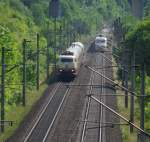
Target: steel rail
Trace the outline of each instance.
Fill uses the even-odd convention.
[[[55,121],[60,110],[64,102],[66,97],[68,96],[66,95],[70,92],[68,91],[71,91],[71,88],[68,88],[65,93],[63,98],[58,108],[56,113],[55,114],[53,119],[46,133],[42,142],[46,142],[49,135],[52,127],[55,122]],[[78,75],[81,71],[81,68],[78,73]],[[72,83],[69,83],[71,84],[67,84],[71,86]],[[75,81],[78,79],[76,78],[74,81]]]
[[[106,59],[111,63],[113,64],[113,61],[109,58],[107,57],[103,54],[101,54],[102,57]]]
[[[104,81],[102,86],[104,91],[103,91],[103,94],[101,94],[101,96],[103,99],[104,102],[106,102],[106,97],[105,96],[103,96],[103,94],[106,94],[106,88],[104,87],[104,84],[106,84],[106,79],[105,78],[103,78]],[[105,109],[103,109],[103,107],[102,107],[102,111],[103,111],[103,119],[101,123],[102,126],[103,124],[106,121],[106,118],[105,118]],[[103,61],[103,66],[106,66],[106,62],[105,61]],[[106,70],[103,70],[103,74],[106,75]],[[105,133],[104,137],[107,134]],[[101,142],[104,140],[102,139]],[[103,131],[103,134],[105,131]],[[101,129],[103,128],[101,127]],[[105,127],[104,127],[105,130]],[[102,106],[102,105],[101,105]],[[102,138],[103,138],[103,137]],[[106,139],[106,138],[105,138]]]
[[[42,142],[46,142],[47,139],[53,125],[59,113],[60,109],[61,109],[66,97],[67,97],[68,92],[69,94],[70,88],[68,88],[65,93],[63,98],[57,110],[51,123],[46,133]]]
[[[113,64],[113,61],[107,57],[102,54],[103,57]],[[119,67],[120,69],[125,71],[126,72],[128,71],[124,69],[125,68]],[[121,66],[121,65],[120,64],[120,66]]]
[[[98,141],[101,142],[102,140],[102,128],[103,114],[103,109],[101,104],[100,107],[100,112],[99,116],[100,114],[99,119],[99,134]],[[102,87],[104,83],[104,78],[101,77],[101,89],[100,100],[102,100],[102,98],[101,94],[103,94],[104,90],[104,88]],[[103,65],[103,56],[102,58],[102,67]],[[103,74],[103,71],[100,72]]]
[[[146,132],[135,124],[133,123],[129,120],[117,112],[113,109],[108,106],[99,100],[95,97],[91,95],[88,95],[88,97],[92,98],[94,100],[99,103],[104,107],[119,117],[125,121],[129,124],[133,126],[135,128],[149,137],[150,137],[150,134]]]
[[[101,87],[101,85],[95,84],[91,85],[87,84],[74,84],[72,85],[66,84],[67,87],[72,86],[76,86],[74,87],[78,86],[76,87],[80,86],[87,87],[88,86],[97,87]],[[125,96],[125,94],[119,94],[121,95],[114,94],[116,95],[108,94],[106,95],[109,96]],[[129,96],[141,97],[141,95],[136,95],[138,94],[134,95],[133,96],[134,93],[134,91],[133,94],[129,94],[131,95]],[[149,98],[150,96],[146,95],[142,95],[142,97],[146,97]],[[126,88],[128,91],[129,92],[130,91],[130,93],[132,93],[133,92],[128,89]],[[114,84],[117,86],[119,85]],[[115,83],[113,80],[112,81]],[[106,86],[105,84],[104,86]],[[122,87],[121,89],[123,89]],[[103,96],[105,96],[104,94]],[[120,86],[121,86],[121,85],[120,84]],[[113,86],[112,87],[113,89]],[[115,88],[114,87],[114,89],[115,89]],[[93,95],[94,95],[94,94],[93,93]]]
[[[38,124],[42,118],[42,117],[45,112],[47,108],[51,102],[54,96],[61,85],[61,83],[58,83],[56,87],[52,90],[52,95],[49,100],[45,107],[42,109],[42,111],[38,117],[38,118],[34,124],[32,128],[26,137],[23,142],[27,142],[35,129]]]
[[[86,110],[84,122],[83,127],[81,138],[80,142],[84,142],[84,141],[86,130],[88,119],[89,112],[90,108],[91,98],[88,98],[87,104],[85,105],[87,105]],[[92,80],[94,74],[92,73],[90,80],[90,84],[92,84],[93,81]],[[90,86],[89,94],[90,93],[92,92],[92,86]]]
[[[108,68],[121,68],[119,69],[123,70],[128,73],[128,70],[123,69],[121,66],[107,66],[103,67],[102,68],[100,67],[95,67],[96,69],[100,69],[104,70]]]
[[[104,110],[103,111],[103,107],[104,106],[100,105],[100,118],[99,123],[100,121],[99,126],[99,142],[102,142],[103,141],[103,137],[102,136],[104,131],[102,131],[103,125],[103,121],[105,121],[105,117],[104,119],[105,115]],[[104,85],[106,82],[105,78],[102,77],[101,88],[102,90],[100,95],[100,99],[102,102],[102,99],[105,103],[105,96],[103,96],[103,92],[105,95],[105,90]],[[105,66],[105,63],[103,55],[102,58],[102,67]],[[105,71],[105,70],[102,70],[101,72],[104,76],[106,72]]]
[[[84,141],[86,130],[87,123],[88,121],[87,122],[88,118],[89,112],[91,100],[89,97],[88,99],[86,111],[84,122],[83,127],[81,139],[81,142],[85,142]]]
[[[105,124],[118,125],[129,125],[129,123],[118,123],[108,122],[104,122],[101,124]],[[86,121],[89,123],[99,124],[99,121]],[[84,121],[80,121],[80,123],[82,122],[86,122]]]
[[[57,110],[51,123],[49,126],[49,128],[48,128],[46,133],[42,141],[42,142],[46,142],[51,130],[53,125],[54,125],[55,121],[56,120],[60,110],[61,110],[63,104],[67,96],[68,95],[69,97],[68,93],[69,94],[71,90],[71,88],[67,88],[67,89],[60,104]],[[82,70],[79,70],[79,74],[80,72]],[[78,79],[76,77],[76,79],[74,81]],[[70,85],[72,84],[71,82]]]
[[[111,96],[115,96],[113,97],[119,96],[124,97],[126,95],[124,94],[103,94],[100,96],[107,96],[105,97],[109,96],[107,97]],[[150,98],[150,96],[148,95],[142,95],[144,96],[140,95],[136,95],[136,97],[141,97]],[[94,95],[96,94],[91,94]],[[132,96],[131,94],[130,96]]]
[[[99,72],[87,65],[85,65],[85,67],[98,74],[101,76],[115,85],[124,90],[127,91],[133,95],[137,96],[135,92],[133,92],[126,88],[121,85],[120,85],[111,79],[107,77],[101,73]]]
[[[77,130],[79,126],[81,121],[80,120],[76,120],[74,121],[78,121],[78,123],[76,127],[76,129],[72,135],[71,136],[69,140],[69,142],[72,142],[72,139],[74,135],[76,130]],[[85,122],[89,122],[86,120],[82,121]]]

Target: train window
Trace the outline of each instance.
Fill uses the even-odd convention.
[[[104,40],[99,41],[102,43],[103,43],[107,42]]]
[[[66,51],[61,54],[62,55],[74,55],[74,53],[69,51]]]
[[[61,62],[73,62],[73,59],[71,58],[61,58]]]
[[[95,43],[101,43],[101,41],[100,40],[96,40]]]

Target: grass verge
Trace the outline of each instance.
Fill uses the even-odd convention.
[[[123,142],[137,142],[137,135],[138,133],[136,129],[135,128],[133,133],[130,133],[130,126],[128,125],[122,125],[120,126],[122,133],[122,138]],[[124,96],[118,96],[117,99],[117,104],[119,113],[129,120],[130,120],[130,95],[129,93],[128,100],[128,108],[125,108],[125,98]],[[138,103],[136,96],[135,99],[135,106],[133,107],[135,107],[134,111],[135,109],[135,113],[134,117],[135,121],[134,123],[139,126],[139,112],[140,114],[139,109],[140,111],[139,106],[139,101]],[[115,79],[118,79],[117,72],[118,71],[117,68],[114,68],[113,71],[113,75]],[[124,95],[125,92],[121,90],[117,90],[116,93],[116,94],[121,95],[121,94]],[[116,66],[116,63],[114,59],[113,58],[113,62]],[[122,120],[120,120],[121,123],[126,123]],[[121,84],[119,80],[116,81]]]
[[[123,142],[137,142],[137,135],[138,133],[136,129],[135,128],[133,133],[130,133],[130,126],[128,125],[123,125],[121,126],[120,126],[122,133]],[[122,97],[118,97],[117,100],[118,109],[120,114],[121,114],[129,120],[130,120],[130,97],[128,97],[128,108],[125,108],[124,101],[125,100],[124,97],[120,96]],[[134,123],[139,126],[139,122],[138,118],[136,114],[140,113],[137,111],[139,110],[138,107],[137,103],[135,103],[135,114],[134,119],[135,117],[135,121]],[[125,92],[121,91],[117,91],[117,94],[122,94]],[[125,122],[121,120],[120,120],[123,124]]]
[[[39,91],[36,91],[34,88],[32,92],[31,90],[27,92],[26,99],[26,105],[24,108],[22,105],[12,106],[9,111],[9,112],[6,113],[5,119],[8,120],[14,121],[14,122],[13,126],[7,126],[5,127],[5,131],[4,133],[0,135],[0,142],[3,142],[12,135],[19,126],[23,120],[25,116],[29,113],[32,108],[32,107],[40,98],[43,94],[44,90],[49,86],[46,84],[42,84]]]

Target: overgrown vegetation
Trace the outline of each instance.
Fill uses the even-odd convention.
[[[145,84],[146,82],[145,94],[148,96],[150,96],[149,85],[150,82],[149,81],[150,73],[149,75],[150,67],[150,60],[149,62],[150,56],[150,46],[149,48],[150,42],[150,20],[146,18],[146,19],[142,21],[137,23],[137,24],[132,31],[128,32],[127,34],[125,43],[128,48],[134,48],[135,50],[136,60],[136,64],[139,65],[145,64],[146,74],[146,79]],[[146,130],[150,129],[149,128],[149,120],[147,116],[149,116],[149,109],[150,101],[147,96],[145,99],[145,119],[146,117],[145,126]],[[139,95],[141,94],[140,89],[140,76],[139,71],[137,71],[136,76],[136,90]]]
[[[54,56],[53,52],[54,36],[54,19],[51,18],[49,12],[49,4],[50,0],[0,0],[0,55],[1,53],[1,48],[6,46],[6,49],[11,49],[11,52],[6,52],[6,64],[11,65],[6,67],[7,71],[12,68],[14,64],[19,66],[7,74],[5,81],[7,86],[5,90],[6,103],[5,107],[6,113],[6,119],[12,119],[10,115],[14,110],[20,112],[17,108],[21,108],[21,113],[26,112],[21,106],[22,96],[22,86],[17,84],[22,84],[22,42],[24,38],[31,41],[27,46],[27,49],[36,52],[36,34],[40,32],[40,48],[45,50],[47,45],[50,47],[50,61],[52,64]],[[147,64],[146,73],[146,95],[150,95],[150,88],[147,86],[150,84],[149,69],[148,65],[149,65],[150,51],[149,47],[150,43],[150,0],[145,0],[145,7],[144,20],[142,21],[135,20],[130,13],[130,7],[128,1],[131,5],[131,0],[99,0],[95,1],[89,0],[60,0],[61,10],[59,16],[57,20],[57,30],[58,34],[60,34],[59,30],[61,25],[62,29],[63,38],[61,42],[61,46],[64,50],[68,45],[68,40],[69,42],[73,41],[73,34],[77,35],[76,36],[76,40],[81,40],[86,37],[96,33],[106,21],[111,23],[116,18],[120,17],[122,29],[125,39],[125,45],[130,48],[135,48],[136,50],[137,59],[136,62],[140,65],[142,60]],[[29,57],[27,69],[27,89],[29,93],[35,89],[35,80],[36,76],[35,71],[36,66],[35,61],[36,56],[31,55],[32,52],[30,52],[28,56]],[[44,54],[40,54],[40,79],[42,82],[45,77],[46,59],[46,53],[42,53]],[[149,111],[150,103],[148,99],[146,101],[145,115],[146,117],[146,124],[145,122],[146,129],[150,127],[149,119],[150,109]],[[139,91],[140,85],[139,72],[136,77],[137,91],[138,95],[140,93]],[[57,34],[57,50],[59,50],[59,40],[60,36]],[[3,137],[4,141],[8,136],[4,135],[0,139]],[[22,119],[16,120],[19,124]],[[0,71],[1,69],[1,57],[0,59]],[[139,118],[139,113],[137,113],[137,117]],[[10,131],[9,127],[6,132]],[[67,38],[68,34],[70,38]],[[0,74],[1,77],[1,71]]]
[[[38,1],[32,0],[1,0],[0,3],[0,47],[5,47],[12,50],[11,52],[7,52],[6,59],[6,64],[13,65],[22,63],[22,42],[24,38],[31,41],[28,45],[28,49],[32,50],[36,50],[36,33],[40,33],[40,48],[45,49],[48,41],[52,48],[53,44],[53,30],[54,28],[53,23],[53,19],[49,17],[49,0]],[[61,0],[61,10],[60,17],[57,21],[57,29],[61,25],[63,26],[64,34],[66,30],[70,30],[70,32],[74,31],[81,35],[89,35],[94,32],[95,32],[96,26],[100,28],[104,21],[105,20],[111,19],[111,20],[115,17],[119,16],[120,9],[116,4],[115,0],[107,1],[102,1],[100,0],[96,2],[88,3],[84,4],[83,1],[77,0],[79,1],[71,0]],[[30,67],[27,67],[27,80],[29,85],[35,85],[35,58],[29,58]],[[21,74],[21,66],[12,71],[13,76],[8,75],[6,79],[6,85],[9,81],[9,84],[21,83],[22,79]],[[6,101],[15,100],[13,95],[16,91],[7,88],[6,93]],[[42,58],[46,58],[45,55],[40,55],[42,60],[41,60],[41,72],[43,72],[45,65],[45,60]],[[51,51],[52,58],[53,56],[52,49]],[[66,46],[65,42],[63,46]],[[51,32],[52,34],[48,33]],[[58,41],[57,44],[58,47]],[[57,39],[58,40],[59,36]],[[18,93],[18,88],[17,91]]]
[[[40,56],[40,81],[43,81],[45,77],[46,59],[46,54],[44,51],[48,45],[50,47],[49,51],[50,55],[50,61],[52,65],[54,56],[53,52],[54,36],[54,19],[51,18],[49,12],[49,4],[50,0],[0,0],[0,55],[1,53],[1,48],[4,47],[10,50],[6,52],[6,64],[10,66],[6,66],[6,70],[9,70],[16,65],[18,66],[6,75],[5,82],[6,86],[5,93],[5,101],[6,119],[12,119],[10,116],[13,110],[18,111],[18,115],[20,108],[22,108],[21,104],[22,100],[22,86],[19,84],[22,84],[22,45],[23,39],[28,39],[26,40],[31,41],[27,43],[28,57],[27,65],[27,87],[28,92],[35,90],[36,70],[36,65],[35,61],[36,57],[36,34],[39,33],[40,35],[40,48],[43,52]],[[80,40],[85,39],[86,35],[90,36],[96,32],[97,32],[97,29],[100,29],[101,25],[106,21],[112,22],[116,17],[120,16],[121,12],[123,11],[119,4],[114,0],[102,0],[92,1],[90,0],[85,3],[81,0],[60,0],[61,9],[60,14],[57,20],[57,48],[60,48],[59,42],[60,34],[59,30],[61,25],[62,29],[62,37],[61,46],[64,50],[67,47],[68,43],[73,41],[73,32],[76,36],[76,40]],[[23,119],[22,119],[12,120],[20,122]],[[1,138],[6,139],[5,133]],[[1,57],[0,59],[0,71],[1,69]],[[22,112],[27,110],[21,109]],[[6,132],[10,131],[9,127]],[[68,35],[70,35],[68,42]],[[1,71],[0,74],[1,77]]]
[[[150,121],[149,117],[150,111],[149,107],[150,105],[150,98],[149,100],[150,92],[150,86],[149,88],[150,82],[150,73],[149,75],[150,67],[150,60],[149,62],[150,56],[150,46],[149,48],[150,42],[150,0],[146,0],[148,1],[145,1],[144,15],[143,19],[139,20],[134,17],[131,15],[126,13],[123,17],[120,17],[120,24],[117,25],[119,25],[121,30],[121,34],[122,38],[120,38],[120,41],[118,41],[122,43],[118,46],[122,47],[119,49],[127,50],[125,49],[132,51],[133,48],[135,51],[136,60],[135,58],[136,65],[140,65],[145,64],[146,75],[145,80],[145,95],[147,95],[147,97],[145,99],[145,130],[148,132],[150,132],[149,130],[150,126]],[[136,93],[139,95],[141,95],[141,90],[140,92],[141,84],[141,80],[140,71],[140,67],[139,70],[136,70]],[[135,116],[136,121],[140,122],[140,113],[139,108],[140,102],[140,98],[134,98],[136,99],[135,108]],[[130,141],[129,138],[125,137],[125,141]],[[121,57],[122,55],[122,51],[119,53]]]

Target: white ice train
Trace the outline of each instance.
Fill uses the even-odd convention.
[[[97,36],[95,39],[95,51],[105,52],[104,51],[106,50],[107,44],[107,38],[104,36]]]
[[[84,45],[80,42],[73,42],[69,48],[64,52],[60,55],[59,54],[58,69],[59,75],[67,74],[71,74],[69,73],[76,75],[77,75],[78,72],[81,65],[82,64],[84,55],[85,49]]]

